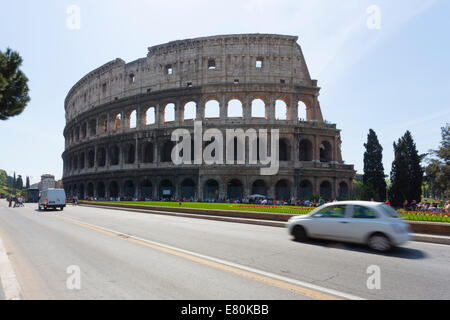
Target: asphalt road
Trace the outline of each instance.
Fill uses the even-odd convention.
[[[37,212],[35,204],[12,210],[3,199],[0,203],[0,233],[22,290],[25,299],[216,299],[244,300],[357,298],[372,299],[450,299],[450,280],[448,274],[450,262],[450,246],[415,242],[411,242],[387,254],[377,254],[362,246],[316,241],[302,243],[294,242],[284,229],[271,227],[112,210],[96,208],[68,206],[64,211]],[[380,271],[380,289],[368,289],[367,282],[370,275],[367,271],[370,266],[378,266]],[[73,283],[72,265],[80,270],[80,290],[68,289],[67,282]]]

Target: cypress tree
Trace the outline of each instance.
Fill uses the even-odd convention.
[[[394,143],[394,149],[395,157],[392,165],[391,176],[391,180],[392,184],[389,193],[389,198],[392,205],[400,208],[406,199],[410,204],[414,199],[420,202],[422,191],[423,170],[420,164],[423,158],[418,153],[417,149],[410,132],[408,130],[403,137],[399,139],[397,143]]]
[[[382,153],[383,149],[379,142],[376,134],[374,130],[370,129],[367,140],[367,143],[363,145],[366,149],[364,156],[364,170],[363,181],[364,189],[363,196],[365,200],[375,199],[377,201],[385,201],[386,197],[386,184],[383,164],[382,161]]]

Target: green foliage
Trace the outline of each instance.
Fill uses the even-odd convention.
[[[426,190],[430,193],[433,198],[448,199],[450,198],[450,125],[447,123],[445,127],[441,128],[442,134],[442,140],[439,149],[431,151],[427,160],[428,164],[425,169],[425,174]]]
[[[367,143],[363,145],[366,149],[364,156],[364,164],[363,187],[362,196],[363,200],[369,200],[373,199],[384,202],[386,199],[386,184],[383,164],[382,161],[382,153],[383,149],[378,140],[376,133],[371,128],[368,135]]]
[[[419,155],[417,149],[410,132],[408,130],[403,137],[399,139],[397,143],[394,142],[394,151],[395,157],[392,166],[391,174],[390,178],[391,182],[391,186],[389,190],[389,199],[393,207],[401,207],[406,199],[409,203],[416,199],[420,203],[422,191],[423,171],[421,166],[422,156]]]
[[[6,171],[0,169],[0,185],[6,185],[7,181],[7,175]]]
[[[29,90],[27,83],[28,79],[19,68],[21,65],[23,60],[18,53],[8,48],[5,53],[0,52],[0,120],[6,120],[11,117],[21,114],[26,106],[30,99],[28,94]]]

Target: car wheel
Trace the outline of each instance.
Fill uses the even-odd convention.
[[[293,235],[296,241],[300,241],[302,242],[307,240],[308,238],[305,228],[301,226],[298,225],[294,227],[293,231]]]
[[[383,252],[390,251],[388,250],[392,249],[392,245],[388,237],[381,233],[377,233],[372,235],[369,239],[368,244],[370,248],[376,251]]]

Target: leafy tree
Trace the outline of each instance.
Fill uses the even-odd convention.
[[[27,84],[28,80],[24,73],[19,68],[23,61],[18,53],[8,48],[5,53],[0,51],[0,120],[6,120],[11,117],[21,114],[26,106],[30,99],[28,94],[29,89]]]
[[[7,175],[5,171],[4,170],[0,170],[0,185],[6,185],[7,183]]]
[[[394,142],[394,149],[395,157],[392,166],[391,174],[390,178],[391,182],[391,186],[389,192],[389,198],[392,205],[396,207],[400,207],[406,199],[409,203],[415,200],[420,201],[422,192],[423,170],[421,166],[421,163],[423,156],[419,155],[417,149],[410,132],[408,130],[403,137],[399,139],[397,143]]]
[[[447,123],[445,127],[441,128],[442,136],[442,140],[438,150],[431,150],[427,162],[428,164],[425,169],[426,176],[425,179],[429,191],[433,198],[450,198],[450,125]]]
[[[376,133],[371,128],[368,135],[367,143],[363,145],[366,149],[364,156],[363,195],[363,199],[367,200],[374,199],[377,201],[386,201],[386,184],[383,164],[382,161],[382,153],[383,149],[378,140]]]

